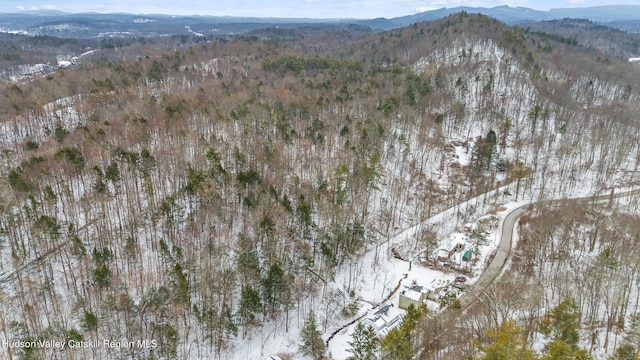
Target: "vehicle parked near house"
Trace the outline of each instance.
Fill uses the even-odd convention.
[[[454,283],[454,287],[456,287],[458,289],[464,289],[467,280],[465,276],[459,275],[455,277]]]

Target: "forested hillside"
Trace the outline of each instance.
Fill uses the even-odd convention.
[[[543,32],[537,34],[545,36],[545,33],[559,41],[571,43],[587,47],[592,47],[598,49],[608,56],[617,57],[630,58],[637,57],[640,52],[640,34],[631,32],[631,33],[592,22],[588,20],[568,19],[545,21],[524,25],[525,28],[531,31]]]
[[[609,193],[611,189],[638,186],[640,66],[562,40],[509,27],[485,16],[461,14],[388,32],[370,34],[362,29],[263,30],[250,36],[218,38],[177,46],[178,38],[111,49],[95,60],[22,82],[2,82],[0,224],[0,341],[99,341],[101,346],[74,348],[6,348],[1,359],[259,359],[278,354],[282,359],[341,358],[348,343],[326,342],[333,334],[351,335],[357,319],[396,294],[402,277],[391,268],[417,266],[419,256],[436,250],[440,241],[482,215],[495,214],[506,203]],[[637,350],[638,274],[630,253],[639,230],[636,196],[603,210],[597,207],[575,209],[539,203],[524,222],[511,269],[501,280],[526,278],[527,290],[497,285],[461,316],[453,299],[439,301],[425,316],[417,309],[373,349],[371,358],[486,359],[498,331],[508,332],[531,358],[549,358],[564,342],[574,352],[604,360],[624,344]],[[552,310],[571,314],[579,339],[555,337],[559,325]],[[589,263],[577,267],[574,255],[593,260],[598,286],[579,287]],[[104,346],[103,339],[119,342],[149,340],[149,346]],[[521,296],[535,289],[541,300],[520,307]],[[614,286],[618,297],[598,302]],[[616,272],[615,281],[607,282],[604,275]],[[160,44],[177,44],[174,52]],[[450,208],[449,216],[435,216]]]

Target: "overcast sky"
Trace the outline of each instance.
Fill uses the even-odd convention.
[[[501,5],[520,6],[541,10],[556,8],[613,4],[639,4],[640,0],[515,0],[511,1],[489,0],[333,0],[146,0],[139,1],[129,0],[0,0],[0,12],[15,12],[33,10],[57,10],[67,12],[98,12],[102,13],[121,12],[140,14],[203,15],[226,16],[277,17],[340,18],[369,18],[384,17],[388,18],[408,15],[444,7],[471,6],[492,7]]]

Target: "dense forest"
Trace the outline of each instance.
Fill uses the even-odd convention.
[[[522,25],[528,30],[535,32],[539,35],[552,37],[561,42],[568,42],[598,49],[608,56],[617,57],[625,57],[629,58],[634,57],[639,53],[640,48],[640,34],[632,32],[627,32],[590,21],[582,19],[568,19],[546,21]]]
[[[64,51],[82,53],[92,46],[98,51],[88,61],[20,82],[0,81],[0,142],[2,162],[0,188],[0,341],[100,341],[100,346],[76,348],[9,348],[0,352],[1,359],[258,359],[277,354],[283,359],[340,359],[329,338],[348,326],[352,359],[501,359],[517,350],[521,359],[634,359],[640,346],[638,314],[639,288],[637,260],[638,193],[604,202],[560,204],[543,200],[610,193],[612,189],[637,187],[640,154],[638,66],[564,38],[508,26],[485,16],[459,13],[440,20],[375,34],[359,27],[271,29],[234,37],[139,39],[126,44],[74,44]],[[505,274],[465,309],[454,299],[440,301],[439,309],[410,308],[400,325],[379,340],[356,321],[392,295],[401,279],[385,275],[394,258],[410,259],[432,251],[452,231],[515,200],[534,204],[519,221],[519,237]],[[150,346],[103,346],[103,341],[149,341]],[[450,215],[425,224],[441,212],[454,208]],[[374,285],[362,281],[367,273],[376,273]],[[419,228],[408,240],[402,231]],[[376,298],[364,296],[373,285]]]

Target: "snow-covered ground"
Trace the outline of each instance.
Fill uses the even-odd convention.
[[[419,261],[425,253],[425,246],[416,241],[423,231],[433,231],[438,242],[433,248],[448,251],[457,243],[466,242],[465,224],[487,220],[487,245],[466,244],[464,250],[478,249],[474,261],[467,265],[470,285],[477,280],[491,253],[495,251],[501,228],[495,226],[510,210],[538,199],[572,197],[607,192],[612,185],[627,183],[637,175],[634,153],[625,153],[621,147],[609,146],[586,134],[573,138],[562,130],[564,109],[552,107],[545,124],[542,120],[532,132],[541,136],[540,144],[526,143],[526,137],[515,134],[529,134],[529,110],[538,104],[537,87],[528,81],[529,73],[515,61],[504,61],[509,54],[493,42],[472,44],[456,43],[450,49],[436,52],[416,65],[417,71],[436,64],[462,65],[461,51],[471,49],[470,61],[488,66],[476,80],[469,81],[465,88],[454,92],[454,101],[434,105],[433,111],[447,115],[441,129],[408,126],[400,120],[390,132],[394,135],[385,141],[380,171],[382,175],[377,191],[372,191],[366,209],[371,218],[368,225],[375,234],[367,249],[337,269],[331,281],[320,283],[318,293],[311,292],[291,306],[287,317],[282,312],[274,319],[265,319],[263,325],[251,329],[247,335],[229,339],[229,347],[222,355],[223,359],[262,359],[282,352],[299,359],[300,332],[309,311],[314,311],[325,340],[338,331],[328,344],[333,359],[344,359],[353,326],[346,325],[386,304],[398,305],[397,288],[414,284],[435,288],[452,282],[458,271],[444,271],[428,268]],[[520,161],[533,168],[533,176],[525,179],[518,193],[515,182],[508,182],[507,173],[497,174],[491,186],[498,188],[470,198],[476,191],[465,172],[471,163],[471,149],[476,139],[498,125],[489,109],[498,108],[513,119],[513,127],[500,156],[513,164]],[[79,95],[50,103],[43,108],[44,116],[2,123],[2,145],[16,147],[27,138],[43,142],[58,121],[68,131],[81,124],[86,116],[81,110],[85,95]],[[162,237],[162,231],[146,223],[149,229],[135,231],[145,266],[133,272],[149,278],[153,281],[140,281],[140,287],[127,290],[137,306],[146,289],[159,282],[153,270],[162,268],[153,249],[155,237]],[[109,200],[103,209],[91,206],[74,214],[79,226],[87,225],[94,218],[110,217],[116,233],[130,216],[124,205],[128,195],[120,192],[120,197]],[[590,92],[584,90],[589,80],[580,78],[572,81],[569,87],[574,100],[586,106],[604,106],[620,95],[619,87],[595,82]],[[315,157],[300,152],[299,145],[284,146],[283,150],[303,183],[314,184],[320,175],[297,167]],[[216,59],[193,65],[204,77],[225,71],[239,61],[235,58]],[[230,143],[244,137],[241,129],[222,131],[206,117],[201,137],[209,140],[216,129],[217,138]],[[154,175],[153,181],[158,200],[172,193],[166,189],[177,189],[176,179]],[[83,199],[87,179],[73,181],[55,190],[70,191],[74,200]],[[612,175],[592,164],[605,157],[610,149],[620,164]],[[357,315],[344,316],[341,311],[351,300],[351,290],[358,305]],[[203,345],[188,354],[202,358],[214,358],[211,348]],[[183,218],[194,212],[198,205],[178,199]],[[495,92],[504,94],[497,101],[482,90],[491,77]],[[186,143],[182,149],[188,161],[196,157],[196,146]],[[243,230],[238,222],[223,231],[231,239]],[[454,120],[456,111],[450,106],[457,101],[465,106],[464,117]],[[156,134],[151,134],[158,152],[176,150],[165,146]],[[570,127],[586,119],[587,114],[572,114]],[[568,79],[559,74],[549,74],[549,81],[562,82]],[[541,153],[558,154],[547,158],[549,164],[539,164]],[[10,265],[11,249],[3,248],[2,257]],[[460,265],[463,250],[453,254],[453,262]],[[339,154],[335,153],[325,159],[339,164]],[[65,271],[61,261],[54,264],[55,271]],[[472,78],[460,66],[460,78]],[[58,293],[65,293],[64,284],[56,284]],[[155,95],[163,95],[163,89],[151,88]],[[438,311],[437,303],[429,303],[431,311]],[[184,226],[178,225],[175,232],[186,232]],[[523,86],[511,86],[517,79]],[[142,201],[141,212],[149,207]],[[585,156],[584,149],[595,149]],[[69,267],[76,268],[78,264],[70,262]],[[488,171],[475,176],[488,176]]]

